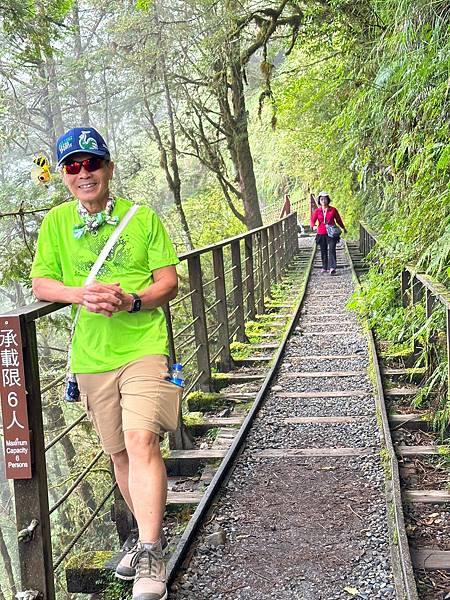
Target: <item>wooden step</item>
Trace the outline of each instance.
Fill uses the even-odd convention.
[[[284,419],[284,424],[326,424],[343,423],[366,422],[370,415],[363,416],[344,416],[310,417],[292,417]]]
[[[348,377],[364,375],[368,373],[362,369],[358,371],[338,371],[298,372],[283,372],[282,377],[301,378],[323,378]]]
[[[205,419],[200,423],[194,424],[189,426],[188,428],[194,436],[199,436],[203,435],[212,429],[219,428],[227,428],[234,427],[232,428],[240,427],[244,421],[244,417],[214,417]]]
[[[264,322],[271,322],[274,320],[281,320],[280,317],[286,318],[287,319],[289,315],[290,314],[286,315],[281,313],[264,313],[266,314],[256,315],[255,319],[258,320],[264,319]],[[272,317],[269,320],[268,317]]]
[[[275,343],[263,343],[261,344],[252,344],[252,348],[253,348],[256,350],[275,349],[279,347],[279,344]]]
[[[203,496],[203,493],[198,491],[170,491],[170,489],[167,493],[167,505],[176,505],[197,504],[200,502]]]
[[[189,460],[208,461],[213,460],[220,459],[224,457],[226,453],[226,449],[209,448],[202,450],[198,449],[188,450],[170,450],[168,458],[165,460],[175,460],[180,461]]]
[[[438,455],[444,453],[448,448],[447,446],[437,445],[433,445],[409,446],[396,446],[396,452],[403,457],[421,456],[434,455]]]
[[[296,458],[300,456],[319,457],[361,456],[367,456],[375,454],[379,452],[379,448],[369,447],[351,447],[327,448],[324,447],[320,448],[307,448],[283,449],[277,448],[254,451],[254,456],[269,458]]]
[[[225,393],[219,394],[218,400],[222,400],[224,401],[237,399],[239,400],[248,401],[256,398],[256,396],[257,392],[229,392]]]
[[[308,360],[345,360],[360,359],[365,357],[365,354],[342,355],[328,355],[324,354],[322,355],[313,355],[299,356],[289,357],[289,362],[300,362]]]
[[[336,321],[327,320],[326,322],[326,326],[337,325],[337,326],[346,325],[352,325],[352,324],[359,327],[357,321],[350,320],[346,320]],[[321,321],[309,321],[307,322],[303,320],[301,323],[302,326],[323,326],[325,322]]]
[[[249,356],[249,357],[242,359],[233,359],[235,366],[249,366],[260,363],[266,363],[270,362],[273,358],[272,356],[266,356],[262,357],[256,356]]]
[[[360,390],[335,390],[333,391],[322,391],[300,392],[276,392],[276,395],[279,396],[289,398],[322,398],[345,397],[360,397],[370,395],[372,391]]]
[[[233,373],[231,372],[229,373],[220,374],[220,377],[214,376],[217,374],[213,374],[212,378],[213,382],[225,382],[234,384],[235,383],[246,383],[256,381],[260,381],[266,378],[264,374],[249,374]]]
[[[341,336],[344,340],[346,336],[360,335],[362,338],[363,333],[359,331],[342,331],[338,330],[334,331],[333,330],[329,331],[319,332],[306,332],[301,329],[300,335],[304,337],[324,337],[337,335],[335,336]]]
[[[335,299],[341,299],[348,298],[352,295],[347,293],[343,293],[337,294],[338,293],[333,293],[332,298]],[[310,297],[313,298],[322,298],[330,300],[330,294],[322,294],[312,293]],[[308,300],[308,296],[307,295],[306,300]]]
[[[382,368],[382,373],[385,377],[389,377],[394,378],[405,376],[406,377],[413,377],[419,375],[424,375],[428,369],[424,368]]]
[[[437,570],[450,571],[450,551],[437,550],[432,548],[423,548],[411,549],[411,556],[414,568],[422,570]]]
[[[255,337],[268,338],[278,338],[280,334],[268,332],[263,332],[265,333],[261,333],[255,334]]]
[[[432,503],[430,504],[450,503],[450,490],[404,490],[403,493],[403,499],[408,502],[415,503]]]
[[[288,308],[292,309],[295,307],[291,304],[275,303],[270,302],[266,302],[266,307],[267,309],[276,308]]]
[[[328,314],[320,314],[320,317],[324,319],[325,320],[328,318],[332,318],[338,316],[341,314],[344,316],[348,316],[348,311],[344,311],[346,312],[340,312],[336,313],[336,312]],[[317,311],[318,312],[315,308],[310,308],[310,306],[308,306],[303,309],[301,313],[302,316],[309,314],[310,312],[314,312],[318,317]]]
[[[391,428],[396,429],[402,427],[413,430],[428,430],[430,427],[430,422],[425,413],[424,415],[413,413],[406,414],[397,414],[389,415],[389,421]]]
[[[414,396],[419,392],[419,388],[417,386],[411,387],[413,386],[409,387],[388,388],[384,390],[384,395],[388,397]]]

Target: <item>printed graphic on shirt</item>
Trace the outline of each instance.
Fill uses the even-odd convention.
[[[106,277],[117,271],[125,270],[130,264],[132,260],[132,254],[130,250],[129,237],[125,234],[122,235],[111,250],[97,275],[97,278]],[[74,265],[74,272],[76,276],[87,277],[92,267],[101,251],[108,240],[108,236],[104,237],[99,235],[91,235],[87,238],[88,244],[87,251],[93,256],[88,260],[77,260]]]

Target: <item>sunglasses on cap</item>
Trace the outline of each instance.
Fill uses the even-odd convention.
[[[66,162],[63,166],[63,171],[67,174],[73,175],[80,173],[82,166],[87,172],[92,172],[100,169],[103,165],[105,159],[98,157],[94,156],[89,158],[79,161]]]

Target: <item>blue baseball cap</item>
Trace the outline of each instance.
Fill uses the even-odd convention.
[[[56,144],[57,160],[57,166],[60,166],[65,159],[71,155],[82,152],[91,154],[102,157],[110,157],[110,152],[104,139],[98,131],[92,127],[77,127],[69,130],[59,137]]]

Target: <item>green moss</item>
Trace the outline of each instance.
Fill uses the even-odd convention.
[[[169,458],[170,454],[169,438],[169,434],[166,434],[161,444],[160,445],[161,455],[163,459],[165,459]]]
[[[444,445],[439,447],[438,452],[440,456],[447,458],[450,460],[450,446],[448,445]]]
[[[109,572],[104,576],[105,586],[106,586],[102,591],[101,596],[102,600],[116,600],[120,598],[120,600],[131,600],[132,596],[132,590],[131,586],[129,582],[122,581],[116,578],[113,572]]]
[[[224,402],[219,393],[196,391],[189,394],[186,400],[190,411],[194,412],[197,411],[205,412],[223,406]]]
[[[80,570],[83,569],[100,569],[104,568],[106,562],[110,560],[114,556],[114,552],[110,551],[92,551],[75,555],[68,559],[66,566],[66,569]]]
[[[389,453],[387,449],[388,448],[383,447],[380,451],[380,457],[382,466],[385,476],[385,478],[390,480],[392,478],[391,469],[391,463]]]
[[[248,358],[252,352],[252,348],[250,344],[239,342],[232,342],[230,345],[231,355],[234,360],[240,360]]]
[[[392,526],[392,543],[397,546],[399,542],[398,537],[398,531],[396,526],[395,509],[393,502],[388,503],[388,508],[389,518],[391,522]]]
[[[189,412],[185,414],[183,414],[183,421],[184,423],[187,427],[200,424],[204,422],[204,417],[202,412],[198,411],[194,412]]]
[[[379,429],[382,430],[383,425],[382,418],[382,413],[380,407],[376,407],[376,418]]]
[[[234,411],[236,413],[246,413],[252,408],[254,400],[250,400],[252,401],[236,404]]]
[[[411,343],[411,341],[407,341],[407,342],[396,344],[393,343],[389,344],[388,348],[379,353],[382,358],[402,358],[409,357],[413,353],[413,349]]]

